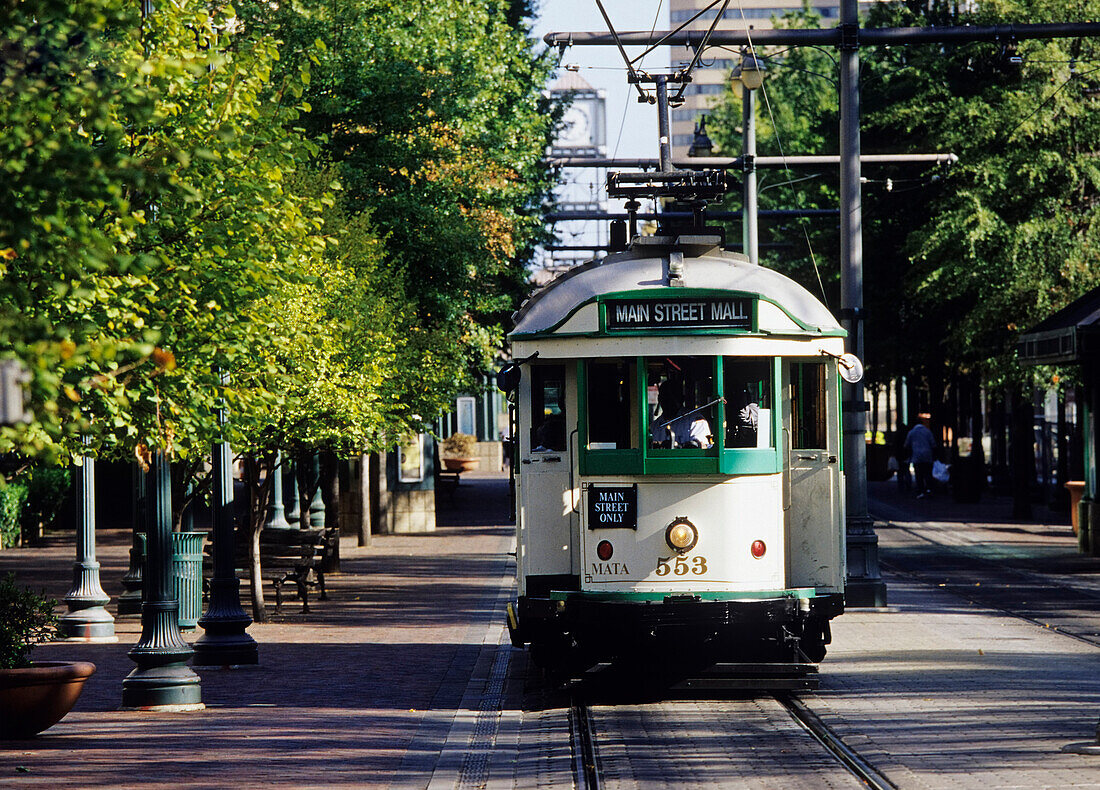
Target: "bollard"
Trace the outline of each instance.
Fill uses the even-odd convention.
[[[1090,548],[1090,536],[1089,507],[1091,500],[1085,496],[1077,504],[1077,518],[1078,528],[1077,533],[1079,554],[1089,554]]]
[[[1088,537],[1089,553],[1093,556],[1100,556],[1100,502],[1093,500],[1088,503],[1087,514]]]

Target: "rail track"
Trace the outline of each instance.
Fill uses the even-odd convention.
[[[569,711],[575,786],[579,790],[597,790],[653,786],[743,786],[742,781],[752,779],[753,785],[790,788],[871,788],[875,790],[897,790],[894,785],[841,739],[796,697],[781,693],[744,699],[698,702],[682,701],[635,705],[606,705],[594,709],[581,695],[571,697]],[[707,731],[693,730],[692,724]]]

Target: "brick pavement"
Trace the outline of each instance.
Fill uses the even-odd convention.
[[[507,481],[498,477],[462,483],[453,508],[440,514],[445,525],[432,534],[375,536],[373,546],[362,548],[345,539],[341,546],[343,573],[329,577],[330,601],[314,603],[307,617],[292,600],[271,623],[251,625],[248,632],[259,642],[260,666],[235,670],[199,670],[206,711],[168,714],[118,711],[122,679],[135,667],[125,653],[141,634],[137,619],[117,620],[118,645],[52,644],[37,647],[35,657],[93,660],[98,668],[72,713],[35,740],[5,743],[0,751],[0,786],[72,788],[267,787],[425,787],[453,729],[479,693],[473,682],[500,641],[504,595],[511,587],[513,536],[506,522]],[[55,539],[45,547],[0,552],[0,572],[17,568],[20,578],[62,598],[70,583],[74,549],[71,542]],[[111,596],[119,595],[129,541],[125,530],[100,530],[97,551],[103,585]]]
[[[526,656],[505,645],[501,607],[511,588],[513,532],[505,523],[506,480],[464,476],[453,507],[440,511],[442,526],[434,535],[377,537],[371,548],[342,544],[343,573],[330,578],[331,601],[317,603],[308,619],[292,601],[276,621],[248,629],[260,644],[261,666],[242,670],[200,670],[207,709],[193,714],[118,712],[122,679],[134,666],[125,654],[140,632],[136,619],[118,620],[118,645],[57,644],[40,647],[38,656],[95,660],[99,668],[72,714],[34,741],[5,743],[0,751],[0,787],[98,788],[237,787],[441,787],[536,788],[568,786],[571,767],[565,713],[559,708],[523,709]],[[947,589],[887,573],[891,606],[886,610],[853,610],[834,622],[834,644],[821,669],[822,690],[805,698],[806,704],[900,788],[1100,788],[1100,758],[1063,752],[1064,745],[1092,740],[1100,707],[1100,664],[1096,647],[955,596]],[[1100,570],[1100,560],[1077,557],[1068,524],[1014,524],[1002,517],[1004,503],[987,499],[974,507],[898,498],[872,483],[872,495],[893,521],[1002,562],[1014,562],[1088,588]],[[0,573],[10,568],[59,597],[68,589],[73,558],[72,542],[57,540],[41,548],[0,552]],[[104,529],[98,546],[104,587],[117,596],[129,541],[125,531]],[[887,527],[879,532],[884,560],[916,534]]]

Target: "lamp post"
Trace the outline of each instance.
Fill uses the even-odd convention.
[[[240,604],[240,580],[236,577],[235,566],[236,547],[235,543],[232,462],[232,452],[228,441],[214,443],[212,457],[214,534],[212,551],[214,566],[207,611],[197,622],[205,632],[194,644],[194,665],[206,667],[228,667],[258,664],[258,643],[245,631],[252,621]],[[218,425],[223,428],[227,420],[224,403],[217,413]],[[228,383],[228,374],[220,372],[220,380],[223,386]],[[273,474],[280,474],[277,467]]]
[[[104,643],[116,641],[114,618],[104,607],[110,599],[100,585],[100,567],[95,554],[95,517],[94,460],[89,451],[91,437],[86,435],[81,438],[84,449],[80,465],[73,467],[74,484],[73,489],[76,523],[76,538],[77,560],[73,567],[73,584],[64,601],[70,611],[58,619],[58,633],[67,640]]]
[[[733,71],[733,89],[742,99],[742,123],[743,141],[742,160],[743,182],[743,248],[751,263],[755,265],[759,263],[756,161],[755,112],[755,91],[762,86],[766,70],[763,60],[757,57],[749,47],[741,49],[740,61]]]
[[[117,612],[119,616],[140,615],[142,604],[142,582],[145,526],[145,511],[146,481],[145,474],[137,462],[133,462],[131,495],[132,505],[132,530],[131,547],[129,551],[129,566],[121,581],[125,591],[120,596],[117,602]]]
[[[271,472],[273,478],[271,499],[264,528],[271,529],[291,529],[292,527],[286,517],[283,487],[283,457],[281,451],[277,451]]]
[[[841,0],[840,86],[841,90],[840,145],[841,166],[840,175],[841,231],[840,235],[842,308],[841,321],[848,333],[847,350],[863,359],[863,280],[861,190],[860,174],[858,12],[857,0]],[[845,385],[842,405],[845,461],[847,576],[845,593],[847,606],[882,607],[888,602],[886,586],[881,577],[878,558],[878,539],[868,512],[865,438],[867,405],[862,381]]]
[[[169,463],[163,451],[155,450],[151,459],[147,485],[147,559],[143,581],[145,594],[142,612],[142,632],[140,640],[129,652],[130,657],[138,666],[122,682],[122,709],[185,711],[202,710],[200,678],[185,664],[194,652],[181,635],[178,624],[178,604],[173,587],[171,540],[171,483]]]

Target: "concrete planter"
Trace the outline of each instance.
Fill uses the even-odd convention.
[[[480,464],[480,458],[457,458],[445,457],[441,459],[445,469],[448,471],[469,472],[477,469]]]
[[[68,713],[78,698],[85,682],[97,669],[91,662],[65,662],[43,661],[26,668],[0,670],[0,739],[23,739],[32,737],[56,723]]]

